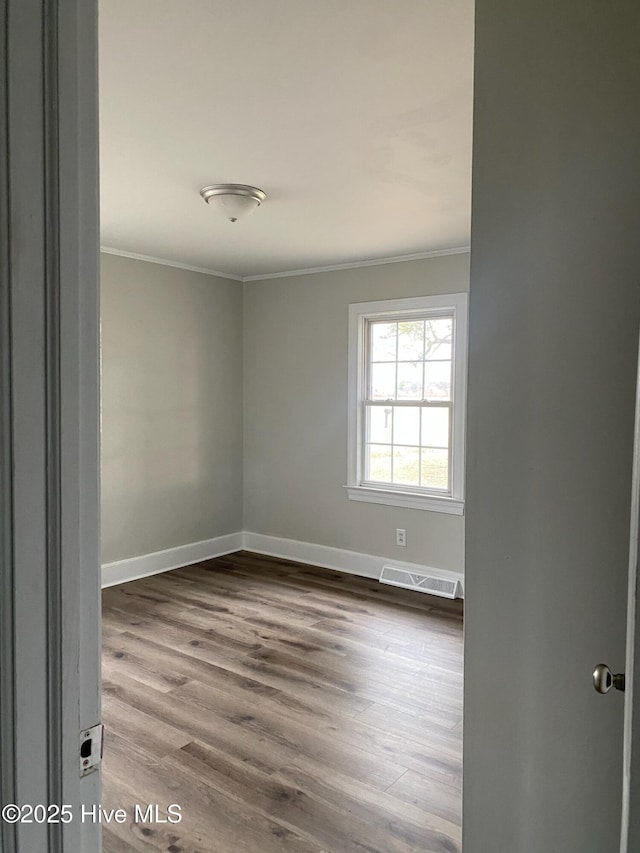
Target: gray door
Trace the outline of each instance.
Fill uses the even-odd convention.
[[[96,3],[87,0],[0,0],[0,113],[0,375],[0,482],[2,507],[0,533],[0,711],[0,792],[3,805],[15,804],[21,811],[9,811],[0,826],[3,853],[56,850],[60,853],[96,853],[100,848],[100,826],[82,819],[81,808],[99,801],[99,773],[82,774],[80,754],[81,732],[99,722],[98,290]],[[70,805],[64,816],[55,806]],[[28,806],[48,807],[32,814]]]
[[[591,0],[522,0],[516,3],[477,0],[466,520],[466,668],[464,770],[464,853],[613,853],[620,848],[624,694],[597,695],[591,673],[599,661],[624,671],[627,580],[637,342],[640,317],[640,78],[640,5],[634,0],[605,4]]]

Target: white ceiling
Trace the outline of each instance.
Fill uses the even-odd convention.
[[[102,0],[100,8],[100,79],[102,244],[107,247],[243,276],[346,263],[460,247],[469,244],[471,167],[473,0]],[[250,218],[232,225],[206,206],[198,194],[201,186],[221,182],[248,183],[264,189],[269,199]]]

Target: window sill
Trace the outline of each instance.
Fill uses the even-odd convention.
[[[446,496],[428,495],[362,486],[345,486],[349,500],[396,506],[448,514],[464,515],[464,501]]]

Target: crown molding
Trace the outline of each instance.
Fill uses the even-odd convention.
[[[101,246],[100,251],[104,253],[147,262],[203,274],[232,280],[242,282],[243,278],[238,275],[195,266],[167,259],[130,252],[106,246]]]
[[[247,282],[278,278],[295,276],[359,268],[420,260],[437,257],[470,253],[470,246],[465,246],[420,253],[376,259],[313,267],[266,274],[261,274],[243,277],[243,282]]]
[[[190,265],[181,262],[125,251],[110,247],[101,246],[100,251],[104,253],[157,264],[228,279],[240,282],[249,282],[352,269],[422,260],[437,257],[470,253],[470,246],[452,248],[391,257],[298,269],[271,273],[243,276]]]

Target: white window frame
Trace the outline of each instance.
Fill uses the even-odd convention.
[[[460,515],[464,514],[464,483],[466,408],[468,297],[466,292],[442,295],[388,300],[350,304],[349,309],[348,430],[348,476],[346,490],[350,500],[404,507]],[[366,322],[409,318],[432,313],[435,318],[445,313],[453,315],[453,369],[451,399],[450,490],[435,490],[406,486],[379,486],[364,482],[364,428],[367,363]]]

